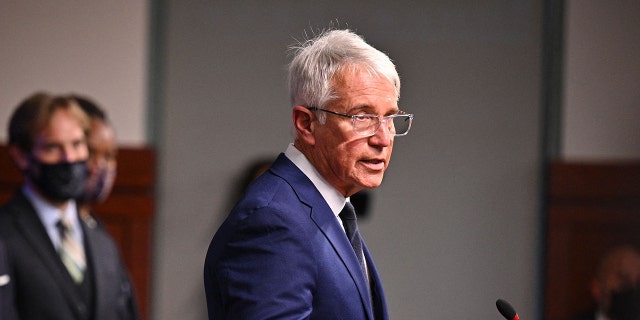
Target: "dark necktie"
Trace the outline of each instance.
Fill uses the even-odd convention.
[[[367,273],[362,246],[362,242],[360,236],[357,226],[357,220],[354,208],[350,202],[346,202],[344,207],[339,214],[339,216],[342,221],[346,234],[357,257],[361,268],[366,279],[367,277]],[[367,281],[368,284],[368,278]]]
[[[86,260],[84,250],[79,242],[74,239],[72,226],[68,218],[63,214],[56,226],[58,227],[60,234],[60,243],[59,254],[63,263],[66,267],[74,281],[79,284],[84,280],[84,272],[86,268]]]

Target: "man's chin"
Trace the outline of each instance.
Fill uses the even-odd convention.
[[[361,182],[360,187],[361,185],[361,189],[372,189],[376,188],[380,186],[382,182],[382,173],[379,178],[375,179],[370,178],[366,180]]]

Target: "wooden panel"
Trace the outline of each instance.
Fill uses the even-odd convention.
[[[155,154],[153,150],[148,148],[120,148],[118,156],[118,173],[111,196],[103,203],[94,208],[94,214],[99,221],[104,224],[119,248],[124,261],[130,273],[138,297],[141,314],[143,319],[148,319],[150,302],[150,277],[152,222],[154,210],[155,162]],[[0,146],[0,203],[6,202],[19,188],[22,182],[22,176],[9,157],[6,146]]]
[[[555,320],[566,319],[592,308],[593,304],[589,291],[589,282],[594,274],[599,258],[611,247],[622,244],[633,244],[640,248],[640,162],[578,163],[558,163],[551,164],[547,197],[548,211],[545,293],[545,319]]]
[[[629,200],[637,201],[640,194],[640,162],[634,161],[626,162],[590,163],[574,163],[558,162],[551,165],[549,184],[549,196],[554,203],[561,202],[574,202],[583,203],[584,201]]]

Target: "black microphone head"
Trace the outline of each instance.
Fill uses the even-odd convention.
[[[500,299],[499,298],[496,302],[496,306],[498,310],[501,314],[504,317],[508,320],[513,320],[516,315],[516,311],[515,310],[507,301]]]

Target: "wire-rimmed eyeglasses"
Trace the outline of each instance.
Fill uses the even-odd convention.
[[[385,124],[390,133],[396,136],[403,136],[407,135],[411,127],[414,115],[400,111],[396,114],[385,116],[381,116],[373,114],[362,114],[350,115],[332,111],[316,107],[306,107],[312,111],[322,111],[331,114],[351,119],[354,132],[361,136],[367,137],[375,135],[381,124]]]

